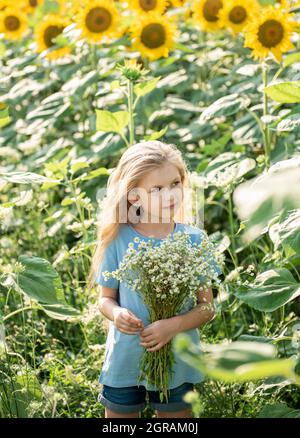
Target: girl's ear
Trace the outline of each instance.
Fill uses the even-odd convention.
[[[133,190],[131,190],[128,194],[128,200],[131,204],[135,204],[140,198],[138,194]]]

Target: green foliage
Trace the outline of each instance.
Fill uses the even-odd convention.
[[[300,294],[300,283],[296,281],[290,271],[284,268],[279,268],[277,269],[271,269],[263,272],[256,277],[253,283],[248,286],[243,286],[235,287],[232,291],[233,294],[242,301],[260,311],[271,312],[283,306],[292,300],[296,299]]]
[[[284,103],[296,103],[300,102],[300,81],[287,81],[285,82],[281,82],[276,84],[270,85],[265,88],[267,95],[277,102]]]
[[[300,126],[299,119],[299,50],[285,55],[280,65],[267,59],[266,84],[262,84],[262,67],[251,60],[240,36],[234,39],[224,31],[207,35],[190,31],[186,23],[181,23],[180,39],[170,57],[147,64],[147,74],[118,67],[128,55],[122,40],[114,45],[74,45],[74,55],[51,63],[30,51],[31,40],[0,43],[2,66],[0,124],[1,187],[0,202],[1,251],[0,262],[0,417],[104,417],[104,408],[96,401],[100,386],[97,380],[103,363],[105,342],[104,323],[97,308],[97,290],[87,290],[86,282],[96,241],[96,217],[111,169],[116,166],[122,153],[132,141],[156,139],[177,145],[195,178],[194,184],[204,188],[204,225],[215,239],[223,266],[224,282],[215,292],[216,318],[201,327],[204,352],[180,339],[182,356],[206,375],[193,400],[195,417],[299,417],[299,286],[300,282],[299,181]],[[32,25],[58,5],[48,0],[32,19]],[[67,38],[62,34],[56,42],[64,44]],[[154,415],[147,407],[142,416]]]

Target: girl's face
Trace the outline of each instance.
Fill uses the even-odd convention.
[[[177,168],[170,163],[165,163],[159,168],[148,172],[142,179],[137,187],[129,193],[128,198],[131,203],[135,203],[142,206],[142,222],[161,222],[157,219],[163,219],[164,222],[169,222],[173,217],[175,213],[179,208],[183,198],[183,187],[180,174]]]

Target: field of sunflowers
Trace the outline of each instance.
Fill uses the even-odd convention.
[[[97,306],[97,289],[87,284],[96,238],[95,220],[108,177],[126,148],[138,141],[156,139],[177,145],[189,166],[193,188],[204,187],[205,199],[204,226],[218,250],[223,272],[222,283],[215,291],[216,318],[200,329],[204,355],[194,356],[184,335],[176,345],[184,358],[205,373],[206,378],[189,397],[194,417],[300,417],[300,2],[291,0],[85,0],[0,0],[0,384],[0,417],[65,417],[104,418],[104,407],[96,401],[100,388],[98,380],[105,348],[106,328]],[[146,418],[155,414],[148,406],[141,415]]]

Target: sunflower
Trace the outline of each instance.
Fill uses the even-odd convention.
[[[284,10],[272,6],[268,6],[260,10],[261,13],[252,18],[251,23],[246,26],[245,30],[245,46],[249,47],[253,50],[252,54],[255,59],[262,59],[268,56],[269,52],[272,52],[276,59],[281,63],[282,53],[286,52],[294,47],[291,41],[291,36],[297,25],[298,24],[290,19],[295,15],[289,13]]]
[[[44,0],[22,0],[21,6],[23,10],[27,13],[31,14],[35,12],[36,8],[40,6],[44,3]]]
[[[120,17],[118,11],[113,3],[108,0],[91,0],[79,13],[76,19],[78,27],[82,30],[82,35],[91,41],[96,43],[101,41],[104,37],[116,37],[120,36]]]
[[[17,9],[10,7],[6,7],[0,14],[0,32],[4,34],[7,39],[13,40],[17,40],[21,38],[28,28],[27,23],[27,18],[25,14]]]
[[[175,39],[177,36],[177,30],[173,20],[157,13],[148,13],[140,16],[138,22],[135,27],[130,30],[133,42],[132,47],[135,50],[139,51],[142,56],[152,61],[163,57],[167,57],[171,48],[173,47]]]
[[[161,14],[163,14],[167,8],[168,0],[128,0],[129,6],[130,8],[139,13],[148,13],[153,12]]]
[[[259,10],[260,6],[255,0],[227,0],[224,4],[223,8],[220,9],[218,16],[221,22],[225,27],[229,28],[234,35],[243,30],[246,25],[250,22],[252,13]]]
[[[183,7],[183,6],[186,1],[187,0],[168,0],[168,2],[167,2],[169,7],[171,7],[178,8]]]
[[[7,6],[8,8],[8,0],[0,0],[0,11],[6,8]]]
[[[70,48],[67,46],[63,47],[59,47],[56,49],[50,50],[55,45],[55,41],[52,40],[60,35],[66,27],[70,24],[69,20],[59,15],[55,14],[47,15],[36,27],[35,32],[35,37],[37,45],[37,50],[39,53],[44,51],[49,50],[46,56],[50,59],[56,59],[70,53]]]
[[[219,19],[219,13],[222,7],[224,2],[221,0],[195,0],[195,1],[192,7],[194,20],[200,25],[201,29],[208,31],[212,31],[217,30],[223,27],[223,26]]]

